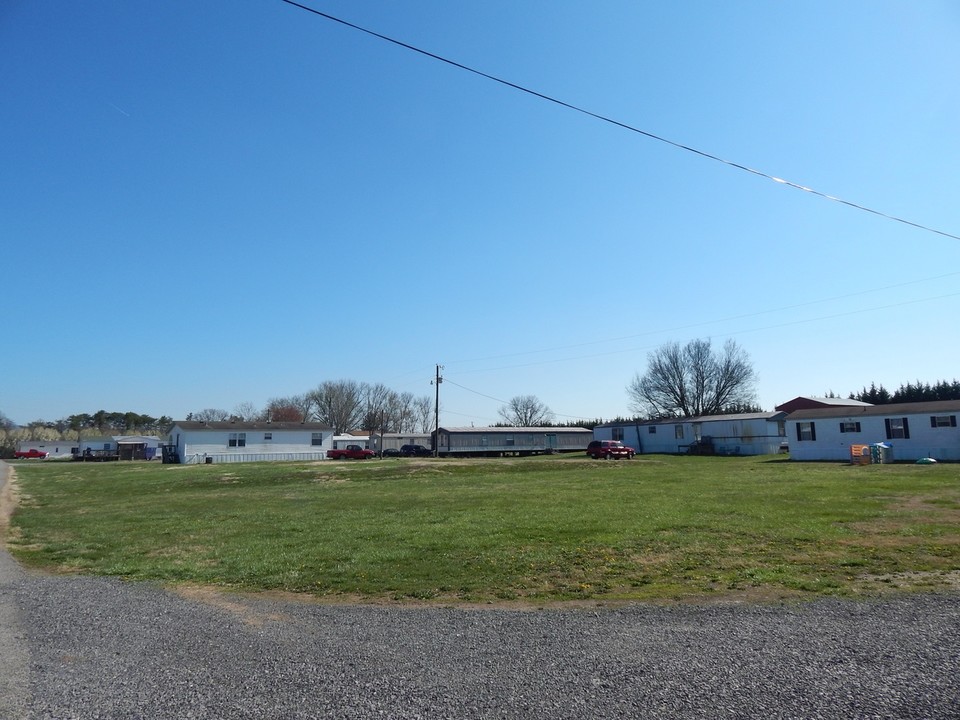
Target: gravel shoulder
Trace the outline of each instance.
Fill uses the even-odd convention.
[[[908,595],[867,602],[823,601],[795,605],[629,606],[614,608],[528,610],[339,605],[201,590],[185,592],[106,578],[46,575],[24,571],[0,549],[0,704],[0,718],[511,718],[960,718],[960,594],[950,593]]]

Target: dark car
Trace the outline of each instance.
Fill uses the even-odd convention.
[[[400,451],[401,456],[406,457],[428,457],[433,455],[432,450],[421,445],[409,444],[401,446]]]
[[[589,443],[585,453],[594,459],[622,459],[620,458],[632,459],[635,453],[635,450],[619,441],[609,440],[596,440]]]
[[[382,451],[382,457],[386,458],[391,457],[401,457],[401,451],[396,448],[387,448]]]

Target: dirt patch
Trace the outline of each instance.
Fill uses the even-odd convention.
[[[280,613],[265,613],[259,612],[243,602],[243,596],[230,594],[213,588],[201,586],[176,586],[171,589],[177,594],[189,600],[205,604],[227,612],[237,617],[246,624],[255,627],[260,627],[269,622],[287,622],[290,618]]]
[[[0,468],[0,474],[6,472],[6,480],[0,487],[0,545],[6,542],[10,519],[18,503],[18,493],[16,487],[16,473],[10,465],[4,464]]]

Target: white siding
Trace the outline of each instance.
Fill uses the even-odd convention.
[[[677,419],[640,423],[635,422],[596,427],[594,431],[594,439],[603,440],[614,439],[614,428],[621,430],[623,443],[644,454],[656,453],[673,454],[686,452],[689,445],[699,438],[711,438],[716,454],[743,455],[772,454],[778,452],[780,444],[786,438],[782,433],[782,413],[758,415],[714,416],[699,419],[695,418]]]
[[[183,430],[175,425],[171,432],[171,443],[176,445],[181,463],[188,464],[204,463],[209,456],[214,463],[274,460],[298,460],[323,459],[327,450],[333,448],[333,433],[322,432],[322,445],[312,445],[312,431],[272,429],[245,430],[241,428],[232,431],[208,429],[200,430]],[[245,433],[245,446],[229,446],[231,432]],[[268,433],[272,439],[266,439]]]
[[[940,460],[960,461],[960,428],[955,426],[931,427],[931,416],[958,416],[957,412],[905,414],[891,406],[889,415],[864,416],[857,414],[824,418],[787,419],[791,459],[799,460],[850,460],[850,445],[884,442],[892,446],[892,460],[914,461],[921,458],[930,457]],[[885,420],[906,418],[910,438],[888,438]],[[813,422],[815,440],[798,440],[797,424]],[[860,432],[841,432],[841,423],[859,424]]]

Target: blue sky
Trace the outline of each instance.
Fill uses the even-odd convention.
[[[894,390],[901,382],[957,378],[960,242],[816,197],[549,103],[273,0],[55,2],[12,0],[0,6],[0,231],[6,328],[0,352],[0,411],[18,423],[104,409],[170,416],[304,392],[325,380],[352,379],[431,396],[435,364],[445,365],[441,421],[448,425],[486,424],[513,395],[535,394],[564,420],[628,415],[627,385],[655,347],[670,341],[734,339],[750,354],[759,376],[758,400],[765,409],[802,394],[848,393],[874,381]],[[338,1],[306,3],[323,12],[656,135],[912,222],[959,236],[960,6],[952,2],[671,3],[531,1],[357,3]]]

